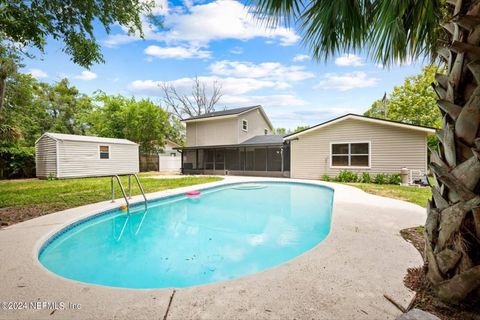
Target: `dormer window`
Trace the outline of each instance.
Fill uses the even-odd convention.
[[[268,129],[265,128],[264,130],[264,134],[267,135],[268,135]]]
[[[248,131],[248,121],[244,119],[242,119],[242,130],[244,131]]]

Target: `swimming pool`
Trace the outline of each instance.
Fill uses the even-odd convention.
[[[183,194],[151,201],[146,212],[141,204],[132,208],[130,214],[117,210],[108,211],[75,223],[59,231],[42,246],[38,256],[40,263],[52,272],[66,278],[82,282],[115,287],[134,288],[180,288],[237,278],[264,270],[292,259],[317,245],[328,235],[330,229],[333,189],[311,184],[288,182],[260,182],[253,186],[248,184],[230,184],[203,190],[199,197],[189,197]]]

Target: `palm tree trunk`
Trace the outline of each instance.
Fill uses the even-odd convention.
[[[432,187],[432,198],[428,205],[428,213],[425,227],[427,276],[437,294],[442,300],[453,303],[480,298],[480,129],[480,5],[479,1],[455,0],[446,1],[451,7],[452,18],[444,27],[449,33],[448,45],[439,50],[440,57],[447,63],[448,75],[436,75],[438,85],[434,86],[439,98],[438,105],[444,115],[442,129],[438,131],[439,145],[438,152],[431,150],[430,168],[436,181]]]

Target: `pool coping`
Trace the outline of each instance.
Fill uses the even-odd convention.
[[[180,316],[187,318],[220,318],[224,317],[247,318],[251,316],[250,311],[225,310],[214,303],[203,305],[200,313],[191,311],[198,309],[190,302],[202,300],[202,295],[222,300],[222,292],[238,287],[245,287],[257,292],[264,283],[269,283],[277,274],[288,274],[302,281],[302,271],[295,269],[315,267],[314,263],[304,264],[322,253],[322,249],[333,250],[337,244],[328,241],[334,228],[344,229],[345,220],[337,218],[337,211],[343,215],[347,212],[357,210],[376,202],[379,208],[384,206],[403,215],[409,215],[407,221],[403,221],[402,217],[395,216],[395,223],[406,227],[421,224],[425,216],[424,209],[418,206],[397,200],[370,195],[354,187],[331,183],[294,179],[255,177],[226,177],[226,180],[147,194],[149,201],[155,201],[177,196],[188,191],[199,189],[203,190],[245,182],[290,182],[322,186],[334,190],[331,229],[330,234],[317,246],[295,258],[280,265],[263,271],[224,282],[217,282],[193,287],[176,289],[186,302],[182,304],[176,300],[170,311],[170,317]],[[38,259],[41,247],[54,235],[69,225],[118,208],[122,200],[117,198],[116,203],[104,202],[66,210],[17,224],[0,230],[0,254],[15,252],[14,248],[9,248],[5,244],[15,243],[14,238],[25,248],[31,247],[27,256],[25,250],[19,250],[19,260],[0,265],[0,283],[5,277],[29,278],[29,285],[37,289],[24,297],[37,298],[41,292],[35,282],[37,278],[47,283],[53,291],[64,292],[83,290],[96,290],[103,298],[91,302],[99,307],[106,303],[115,303],[114,297],[110,299],[108,295],[116,296],[119,300],[132,299],[142,306],[142,297],[151,294],[159,295],[164,310],[169,303],[172,289],[133,289],[87,284],[56,275],[43,266]],[[368,309],[369,315],[358,313],[357,306],[343,306],[341,311],[335,307],[317,312],[324,312],[328,315],[344,316],[354,314],[359,318],[370,319],[374,310],[382,318],[394,318],[400,312],[382,298],[376,297],[371,303],[368,298],[366,304],[374,304],[373,311]],[[388,242],[401,249],[398,257],[405,256],[408,261],[403,264],[391,261],[391,267],[397,275],[403,275],[408,267],[418,266],[421,262],[419,254],[396,234],[392,234]],[[0,318],[41,318],[49,315],[43,310],[29,310],[13,312],[0,310]],[[311,317],[310,310],[285,311],[282,305],[278,305],[281,312],[272,311],[255,315],[261,318],[268,318],[302,316]],[[394,282],[395,291],[400,303],[407,304],[412,293],[404,287],[400,278]],[[19,294],[12,281],[7,282],[0,295],[0,301],[7,301]],[[255,309],[259,302],[252,298],[225,294],[232,301],[253,305]],[[47,230],[25,241],[18,240],[22,233],[29,228]],[[100,314],[96,309],[93,318],[112,317],[112,312],[105,310]],[[117,308],[114,317],[129,319],[131,314],[125,315]],[[30,275],[15,270],[20,264],[29,269]],[[272,293],[272,286],[268,284],[268,289],[262,292],[270,292],[272,297],[284,294],[280,291]],[[75,317],[92,318],[92,314],[87,313],[74,313]],[[132,198],[131,204],[142,203],[142,198],[137,196]],[[153,309],[145,307],[144,314],[152,314]],[[305,292],[312,290],[313,284],[304,286]],[[277,302],[286,305],[290,303],[279,298]],[[360,229],[369,227],[370,219],[365,226],[359,225]],[[68,310],[55,313],[68,315]],[[251,287],[250,283],[256,283],[256,287]],[[83,295],[76,295],[88,301]],[[259,299],[270,300],[268,296]],[[327,279],[320,281],[325,285]],[[301,302],[292,306],[297,307]],[[321,316],[317,318],[329,319]],[[342,241],[340,236],[337,242]],[[350,259],[347,254],[346,261]]]

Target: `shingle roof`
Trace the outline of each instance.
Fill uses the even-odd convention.
[[[199,119],[200,119],[223,116],[233,115],[242,113],[251,109],[255,109],[261,106],[258,105],[254,106],[246,107],[230,109],[219,111],[212,112],[197,116],[188,118],[187,119],[183,119],[183,121],[187,121]]]
[[[285,139],[297,136],[310,131],[316,130],[333,123],[351,118],[367,121],[386,124],[386,125],[390,125],[399,126],[405,128],[413,129],[423,131],[431,134],[435,133],[436,129],[432,127],[410,124],[398,121],[377,118],[361,115],[350,113],[344,115],[324,122],[316,125],[288,135],[284,136]]]
[[[74,135],[70,134],[54,133],[50,133],[48,132],[44,134],[44,135],[48,136],[56,140],[69,141],[92,142],[104,143],[119,144],[129,144],[136,145],[136,143],[126,139],[121,139],[101,137],[91,136]]]
[[[239,144],[242,145],[259,145],[278,144],[283,144],[283,139],[284,135],[259,135],[251,138]]]

